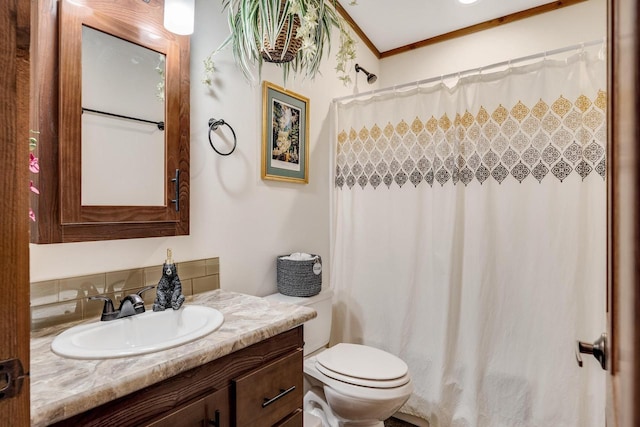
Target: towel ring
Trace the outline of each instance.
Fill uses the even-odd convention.
[[[237,140],[235,132],[231,126],[226,122],[222,118],[217,120],[212,118],[208,120],[209,130],[209,135],[208,133],[209,142],[211,146],[215,152],[222,156],[227,156],[233,153],[237,145]],[[231,131],[233,135],[234,143],[233,148],[229,152],[225,153],[220,152],[214,145],[212,141],[211,135],[212,131],[218,130],[218,126],[226,125]]]

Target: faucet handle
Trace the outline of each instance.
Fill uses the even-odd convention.
[[[97,295],[93,296],[88,296],[88,300],[105,300],[102,313],[101,320],[108,320],[116,314],[112,300],[108,297],[104,295]]]
[[[137,294],[138,296],[142,297],[142,294],[147,291],[155,288],[155,286],[153,285],[149,286],[147,286],[138,291]]]
[[[153,286],[148,286],[141,289],[137,293],[127,295],[121,302],[120,311],[121,311],[124,303],[127,299],[131,303],[136,314],[145,313],[144,300],[141,294],[156,287],[152,285]],[[122,315],[122,312],[119,314]]]

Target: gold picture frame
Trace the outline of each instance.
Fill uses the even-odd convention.
[[[263,115],[261,171],[262,179],[307,184],[309,173],[309,99],[269,82],[265,81],[263,85]]]

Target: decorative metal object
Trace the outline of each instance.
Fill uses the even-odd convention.
[[[237,138],[234,129],[226,122],[222,119],[217,119],[211,118],[208,122],[209,130],[208,139],[209,137],[209,142],[213,150],[218,154],[222,156],[227,156],[233,153],[236,148],[237,144]],[[229,152],[225,153],[218,150],[213,144],[211,136],[212,132],[217,130],[219,126],[223,126],[221,125],[226,125],[231,131],[233,135],[234,143],[232,148]]]

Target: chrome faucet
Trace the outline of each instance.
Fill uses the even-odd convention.
[[[108,321],[140,314],[145,312],[144,301],[142,297],[143,293],[151,289],[155,288],[155,286],[147,286],[136,293],[128,295],[121,300],[119,310],[114,309],[113,301],[108,297],[104,295],[97,295],[88,297],[89,300],[103,300],[105,301],[101,317],[101,321]]]

